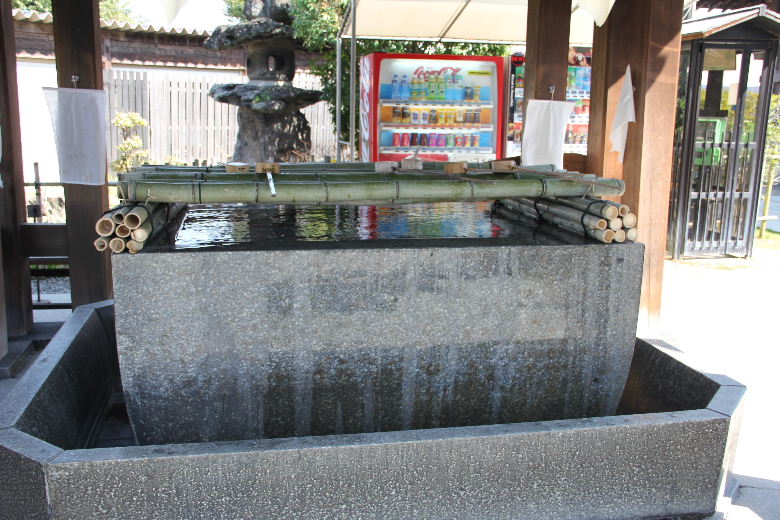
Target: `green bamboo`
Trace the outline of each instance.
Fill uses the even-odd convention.
[[[276,195],[272,194],[267,183],[259,182],[240,182],[226,183],[124,181],[118,182],[119,196],[127,201],[203,203],[309,203],[335,202],[349,204],[366,200],[381,200],[390,203],[398,199],[449,201],[465,201],[492,200],[505,198],[536,197],[543,195],[566,197],[582,196],[586,191],[596,196],[614,196],[622,194],[625,183],[616,179],[601,179],[597,186],[585,185],[572,180],[546,179],[541,182],[537,179],[497,180],[490,182],[481,182],[443,179],[387,182],[318,182],[276,185]]]
[[[502,200],[501,202],[507,206],[518,211],[521,210],[520,205],[529,206],[535,210],[537,208],[541,211],[548,212],[557,216],[579,224],[580,226],[584,225],[592,229],[605,229],[607,226],[607,221],[601,218],[570,207],[559,205],[543,200],[532,200],[525,198],[516,201],[512,200]]]

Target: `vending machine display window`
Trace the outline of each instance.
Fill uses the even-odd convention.
[[[494,159],[502,154],[503,142],[499,116],[502,112],[501,86],[503,82],[502,58],[491,57],[437,56],[374,53],[361,59],[361,158],[367,161],[396,160],[411,156],[432,160],[451,161],[456,160],[479,161]]]

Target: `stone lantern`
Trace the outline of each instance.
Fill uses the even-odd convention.
[[[249,82],[237,84],[217,84],[210,90],[209,95],[218,101],[238,106],[238,120],[239,128],[233,157],[233,161],[254,162],[296,162],[308,160],[311,145],[309,124],[300,109],[320,101],[320,92],[292,87],[292,82],[295,72],[295,52],[291,26],[285,22],[290,20],[286,9],[266,9],[273,18],[266,15],[240,24],[218,27],[204,45],[212,49],[223,49],[239,46],[247,47],[246,66]]]

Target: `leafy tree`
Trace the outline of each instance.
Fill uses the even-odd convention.
[[[143,142],[141,137],[135,133],[135,129],[148,126],[148,122],[137,112],[121,112],[116,114],[112,122],[113,125],[119,128],[123,141],[117,146],[118,155],[118,159],[112,162],[112,166],[115,172],[119,173],[129,172],[131,168],[139,165],[150,155],[148,150],[143,150]]]
[[[100,14],[101,18],[125,22],[136,22],[131,15],[131,11],[127,4],[127,0],[100,0]],[[41,12],[51,12],[52,8],[52,0],[13,0],[12,4],[13,8],[31,10]]]
[[[225,9],[224,11],[226,16],[240,20],[244,20],[244,0],[224,0],[225,5]]]

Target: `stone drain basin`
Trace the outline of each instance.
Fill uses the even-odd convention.
[[[726,377],[700,374],[646,341],[638,339],[617,415],[563,420],[238,441],[93,448],[118,381],[113,305],[110,301],[78,308],[0,406],[0,482],[3,488],[0,519],[83,519],[90,518],[145,519],[332,519],[556,519],[703,518],[713,513],[727,483],[744,387]]]

